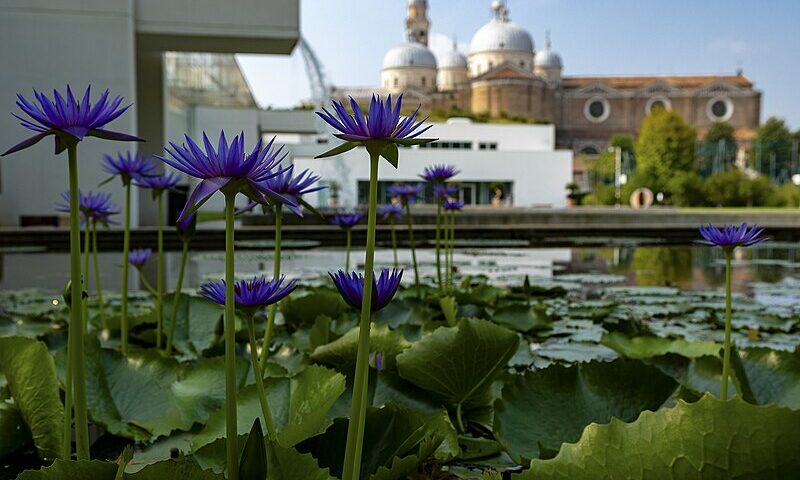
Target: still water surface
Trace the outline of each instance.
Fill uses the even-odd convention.
[[[462,275],[485,275],[497,284],[519,284],[527,274],[536,282],[543,283],[556,280],[584,283],[609,283],[635,285],[667,285],[693,290],[721,287],[724,281],[724,260],[720,250],[699,246],[643,246],[630,245],[610,247],[576,246],[569,248],[461,248],[456,251],[455,264]],[[772,242],[736,252],[733,275],[736,290],[747,292],[754,282],[777,282],[787,278],[800,277],[800,243]],[[9,252],[0,254],[0,290],[29,288],[36,287],[60,292],[68,276],[68,255],[64,253]],[[326,272],[344,268],[344,249],[315,248],[304,250],[284,250],[282,257],[282,269],[289,277],[311,282],[324,278]],[[224,270],[224,252],[193,252],[187,267],[185,288],[197,288],[204,280],[221,278]],[[259,272],[272,276],[273,258],[271,250],[240,250],[236,254],[236,274],[245,277]],[[103,289],[118,289],[121,282],[121,254],[113,252],[100,253],[101,280]],[[435,270],[435,250],[426,248],[417,251],[421,274],[432,278]],[[167,286],[175,284],[181,254],[169,251],[166,256]],[[400,250],[399,255],[400,267],[406,269],[405,281],[413,281],[410,250]],[[392,267],[393,258],[391,249],[379,249],[376,253],[376,266]],[[364,250],[353,250],[352,264],[363,264]],[[154,275],[155,261],[153,257],[145,273],[150,276]],[[135,288],[139,284],[133,273],[132,284]]]

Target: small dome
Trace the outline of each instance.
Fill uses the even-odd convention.
[[[439,68],[467,68],[467,59],[462,53],[458,51],[454,45],[453,49],[447,51],[439,54],[437,57],[437,63]]]
[[[521,26],[509,20],[507,6],[500,0],[495,0],[492,4],[493,18],[476,32],[471,41],[470,52],[475,53],[489,51],[504,50],[533,51],[534,45],[531,35]]]
[[[397,46],[391,49],[385,54],[383,62],[383,69],[407,67],[420,67],[437,68],[437,63],[434,54],[426,47],[418,43],[412,43],[408,42]]]
[[[544,49],[535,53],[534,64],[537,67],[546,67],[544,68],[552,67],[563,68],[562,60],[559,54],[553,50],[550,42],[549,33],[547,35]]]
[[[411,6],[427,6],[427,0],[408,0],[408,5]]]

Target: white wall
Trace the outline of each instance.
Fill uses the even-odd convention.
[[[379,170],[379,178],[384,181],[420,181],[418,176],[426,166],[436,163],[454,164],[461,172],[452,180],[462,182],[482,182],[505,181],[513,183],[513,201],[516,206],[541,206],[564,207],[566,202],[565,185],[572,181],[572,151],[469,151],[447,150],[411,150],[401,149],[399,167],[395,170],[388,162],[382,161]],[[321,176],[323,181],[336,180],[341,186],[340,203],[345,206],[355,206],[357,199],[357,181],[369,181],[369,163],[365,150],[358,148],[340,156],[327,159],[314,159],[309,156],[296,156],[293,161],[298,170],[308,168]],[[307,196],[309,203],[317,204],[318,198],[314,193]]]
[[[4,150],[35,133],[23,128],[10,112],[20,113],[15,103],[17,92],[32,99],[32,87],[52,95],[53,87],[63,92],[68,82],[80,96],[88,83],[93,85],[93,102],[106,87],[114,95],[122,95],[128,104],[135,101],[133,4],[131,0],[1,0],[0,5],[0,77],[0,150]],[[60,200],[60,193],[68,189],[67,154],[53,156],[54,144],[52,136],[31,148],[0,159],[0,225],[18,225],[20,215],[50,215],[54,213],[54,204]],[[103,154],[136,147],[132,144],[89,138],[78,146],[80,187],[85,190],[96,189],[98,183],[108,176],[99,168]],[[136,110],[135,106],[110,125],[110,129],[135,134]],[[104,185],[103,190],[112,193],[114,201],[121,207],[124,199],[120,181]]]
[[[473,149],[477,150],[480,142],[497,142],[498,150],[513,151],[552,151],[555,147],[555,125],[501,124],[463,123],[459,120],[451,120],[451,123],[436,123],[424,136],[437,138],[442,141],[473,141]]]

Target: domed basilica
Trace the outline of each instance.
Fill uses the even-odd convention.
[[[616,133],[636,133],[644,117],[655,107],[674,109],[702,134],[714,121],[730,122],[740,140],[749,140],[759,123],[761,94],[743,74],[726,75],[570,76],[563,74],[564,63],[546,35],[543,49],[537,50],[532,36],[524,27],[512,21],[506,1],[494,0],[491,4],[491,18],[473,34],[468,55],[459,52],[454,41],[452,49],[437,56],[428,47],[430,24],[427,0],[407,0],[406,41],[388,51],[383,60],[380,91],[394,94],[403,93],[410,103],[420,103],[424,111],[444,113],[462,111],[488,115],[493,118],[522,118],[553,123],[556,128],[556,140],[559,147],[573,149],[576,153],[595,154],[605,149],[609,137]],[[361,97],[376,90],[333,88],[333,98]]]

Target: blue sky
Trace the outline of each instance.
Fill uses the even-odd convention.
[[[537,49],[544,45],[544,31],[550,29],[554,47],[564,59],[566,75],[589,74],[672,74],[733,73],[740,67],[763,93],[762,119],[774,115],[785,118],[793,129],[800,129],[800,1],[788,0],[694,0],[508,0],[511,18],[531,32]],[[323,63],[330,82],[337,85],[366,86],[378,84],[382,59],[385,51],[404,39],[405,0],[301,0],[301,30]],[[238,57],[261,106],[291,106],[310,95],[304,65],[298,53],[288,57],[244,55]],[[464,53],[474,32],[488,20],[490,0],[429,0],[433,40],[437,46],[447,42],[445,36],[456,37]]]

